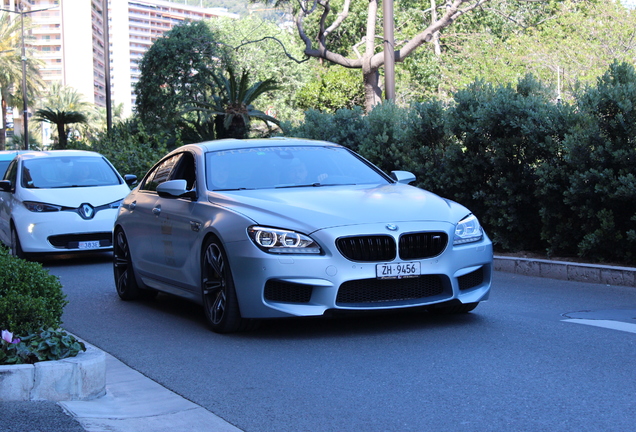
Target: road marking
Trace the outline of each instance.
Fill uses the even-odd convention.
[[[566,322],[588,325],[622,331],[628,332],[636,334],[636,324],[622,322],[618,321],[606,320],[579,319],[567,319],[561,321]]]

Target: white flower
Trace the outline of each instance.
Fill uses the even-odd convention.
[[[8,343],[12,343],[13,341],[13,333],[8,331],[9,330],[2,330],[2,340],[6,341]]]

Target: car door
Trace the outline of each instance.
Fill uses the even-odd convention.
[[[15,192],[15,187],[17,179],[17,170],[18,164],[16,160],[13,160],[10,164],[5,173],[3,180],[7,180],[11,182],[11,190],[7,191],[0,189],[0,239],[4,244],[9,245],[11,240],[10,224],[12,209],[15,204],[15,200],[14,196]]]
[[[156,190],[158,185],[168,180],[185,179],[190,189],[195,189],[196,171],[193,155],[187,151],[172,156],[159,164],[147,176],[136,195],[134,205],[135,220],[132,231],[134,237],[129,237],[132,252],[136,255],[136,265],[140,274],[148,284],[157,288],[170,291],[174,288],[193,290],[199,287],[194,275],[185,270],[197,234],[196,227],[190,217],[196,202],[191,198],[161,197]]]
[[[156,189],[158,185],[168,180],[174,166],[178,161],[180,157],[170,157],[155,165],[144,179],[137,189],[124,200],[124,207],[128,209],[125,219],[125,234],[128,240],[133,261],[140,276],[145,279],[155,277],[158,264],[164,260],[158,250],[160,230],[159,220],[153,212],[158,200]]]
[[[159,234],[157,238],[156,251],[161,257],[157,265],[157,275],[185,289],[199,291],[198,275],[189,270],[192,266],[192,260],[198,260],[200,255],[197,248],[197,238],[203,221],[193,220],[194,209],[198,204],[196,198],[184,197],[158,196],[153,210],[158,226]],[[194,155],[189,152],[183,152],[174,166],[168,180],[186,180],[187,189],[196,193],[196,176],[197,172]]]

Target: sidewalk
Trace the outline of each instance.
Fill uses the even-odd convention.
[[[185,399],[129,367],[106,352],[106,394],[93,400],[83,401],[0,401],[0,410],[3,414],[0,420],[0,432],[165,432],[183,431],[194,432],[241,432],[241,431],[200,406]]]

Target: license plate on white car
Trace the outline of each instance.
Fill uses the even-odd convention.
[[[400,263],[396,263],[376,264],[376,277],[380,279],[402,278],[417,277],[421,274],[419,262],[404,262]]]
[[[100,241],[80,241],[79,244],[78,248],[81,249],[96,249],[100,247]]]

